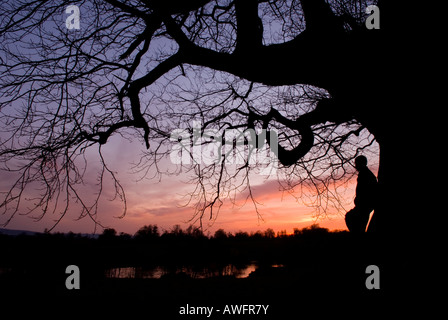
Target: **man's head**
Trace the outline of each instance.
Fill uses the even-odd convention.
[[[355,160],[355,167],[358,171],[367,166],[367,158],[364,156],[358,156]]]

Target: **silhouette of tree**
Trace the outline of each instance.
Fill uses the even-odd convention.
[[[266,229],[264,233],[264,237],[269,238],[274,238],[275,236],[275,231],[271,228],[267,228],[269,229]]]
[[[195,239],[206,238],[204,234],[203,233],[202,229],[201,229],[198,227],[191,225],[187,228],[187,229],[185,233],[188,236]]]
[[[100,240],[107,241],[111,241],[116,240],[117,232],[115,229],[111,228],[105,228],[103,231],[103,232],[99,237]]]
[[[0,155],[4,170],[19,175],[0,202],[9,222],[19,210],[26,187],[40,187],[29,212],[40,210],[42,215],[61,209],[61,220],[71,203],[76,201],[82,205],[81,217],[88,216],[96,222],[96,213],[106,177],[112,178],[116,196],[126,202],[125,194],[114,172],[108,168],[101,150],[113,135],[141,139],[147,149],[142,156],[142,168],[153,166],[170,154],[172,143],[170,136],[174,129],[184,128],[191,137],[198,132],[205,134],[211,130],[250,129],[278,131],[278,158],[285,177],[281,178],[286,189],[299,186],[316,194],[315,204],[323,208],[329,206],[342,207],[337,196],[338,183],[350,178],[353,171],[350,163],[359,153],[376,152],[374,145],[378,143],[380,150],[379,180],[381,199],[371,224],[373,228],[384,230],[389,225],[396,227],[399,213],[386,214],[403,208],[391,206],[396,181],[405,174],[399,161],[403,149],[397,147],[397,141],[406,141],[407,115],[404,85],[400,82],[412,72],[401,58],[410,52],[401,17],[406,17],[406,6],[392,5],[392,1],[296,0],[163,0],[132,0],[42,1],[12,0],[3,2],[0,20],[1,54],[0,106],[1,110]],[[179,170],[190,169],[197,187],[191,198],[196,204],[196,217],[201,220],[207,211],[213,220],[224,198],[245,188],[253,199],[249,172],[261,165],[245,162],[232,170],[223,162],[209,164],[193,163],[180,165]],[[78,191],[84,179],[86,151],[97,148],[101,166],[96,200],[90,205]],[[64,9],[71,4],[79,4],[81,12],[80,30],[66,29]],[[367,4],[377,4],[381,11],[381,30],[368,30],[365,26]],[[195,128],[192,120],[199,120],[199,128]],[[271,149],[275,142],[268,139]]]
[[[247,232],[239,231],[235,233],[234,238],[239,241],[244,241],[248,239],[249,239],[249,234]]]
[[[175,236],[182,236],[186,233],[184,231],[179,224],[173,226],[171,232],[169,233]]]
[[[146,225],[142,227],[135,233],[134,237],[137,239],[147,240],[151,240],[159,237],[160,236],[159,232],[158,227],[157,225]]]
[[[213,237],[215,239],[227,239],[228,235],[226,231],[224,229],[220,228],[221,229],[216,230]]]
[[[286,230],[282,230],[277,232],[277,237],[279,238],[283,238],[287,237],[287,233]]]

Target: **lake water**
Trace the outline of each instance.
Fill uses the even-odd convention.
[[[160,266],[150,268],[138,267],[118,267],[110,268],[105,270],[105,276],[108,278],[124,278],[147,279],[159,279],[163,276],[169,274],[185,274],[194,279],[200,279],[223,276],[232,276],[236,278],[246,278],[253,272],[257,270],[258,264],[254,262],[244,266],[236,266],[232,264],[229,264],[222,267],[204,267],[200,268],[196,267],[183,267],[172,269]],[[282,265],[273,265],[270,267],[282,267]]]
[[[113,267],[104,270],[104,276],[107,278],[123,279],[127,278],[134,279],[159,279],[165,275],[169,275],[184,274],[193,279],[202,279],[215,277],[230,276],[241,279],[249,277],[251,273],[256,271],[259,267],[258,262],[253,262],[246,265],[241,265],[237,266],[232,264],[228,264],[223,266],[212,266],[194,267],[190,266],[176,267],[157,266],[153,267],[127,266],[129,267]],[[0,276],[6,276],[14,271],[14,268],[6,267],[0,267]],[[280,268],[284,265],[276,264],[267,266],[271,268]]]

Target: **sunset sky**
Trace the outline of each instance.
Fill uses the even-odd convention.
[[[159,230],[169,230],[178,223],[184,230],[188,227],[194,211],[191,206],[185,206],[186,200],[185,195],[192,190],[193,185],[186,183],[186,176],[163,176],[161,180],[145,178],[141,180],[141,175],[132,172],[133,165],[138,159],[138,155],[144,147],[137,141],[131,142],[118,138],[114,138],[103,153],[110,168],[116,173],[126,192],[127,202],[127,213],[124,218],[116,218],[122,214],[123,204],[118,201],[102,201],[97,218],[103,226],[113,228],[120,232],[134,234],[140,227],[150,224],[155,224],[159,226]],[[248,232],[263,231],[270,227],[277,232],[284,230],[288,233],[292,233],[294,228],[303,228],[315,223],[332,230],[345,230],[344,212],[337,212],[330,209],[328,215],[317,219],[315,209],[304,204],[286,191],[281,191],[277,180],[254,179],[253,192],[261,218],[257,215],[254,205],[251,200],[247,198],[247,193],[238,195],[233,203],[225,201],[216,219],[212,223],[206,215],[203,220],[204,232],[212,234],[221,227],[228,232],[244,231]],[[94,224],[88,217],[78,220],[79,208],[74,203],[69,212],[53,231],[60,232],[90,233],[94,231]],[[59,215],[49,213],[41,220],[36,222],[29,216],[16,215],[8,225],[7,229],[22,229],[42,232],[46,228],[50,228]],[[356,176],[347,185],[342,194],[346,210],[352,209],[355,192]],[[8,179],[3,176],[2,183],[3,187],[8,184]],[[102,232],[102,228],[96,228],[97,233]],[[372,171],[376,174],[376,168],[371,166]],[[164,165],[174,166],[167,161]],[[5,216],[3,216],[1,222],[5,221]],[[112,194],[105,199],[112,198]]]
[[[184,229],[190,225],[194,210],[191,206],[184,206],[187,202],[186,196],[195,186],[187,183],[188,177],[184,175],[156,177],[150,180],[151,172],[142,180],[141,174],[134,173],[133,165],[139,161],[144,145],[137,139],[131,142],[116,135],[101,149],[108,167],[116,174],[126,193],[127,205],[127,214],[122,218],[116,218],[122,215],[123,204],[118,201],[102,200],[99,206],[97,220],[105,227],[110,227],[122,232],[133,234],[141,227],[149,224],[158,225],[161,230],[169,230],[178,223]],[[284,230],[288,233],[292,233],[294,228],[303,228],[315,223],[332,230],[345,229],[344,214],[353,207],[353,199],[355,195],[356,176],[340,190],[343,210],[328,209],[327,214],[317,215],[315,208],[306,205],[306,201],[299,201],[294,196],[300,195],[292,189],[291,193],[281,190],[276,178],[266,180],[261,177],[253,177],[251,186],[254,198],[257,202],[258,214],[252,201],[247,199],[247,192],[238,194],[233,201],[228,200],[223,203],[218,216],[215,216],[213,221],[209,221],[207,213],[202,221],[205,233],[209,232],[213,234],[217,229],[222,228],[229,232],[265,230],[272,227],[276,232]],[[5,228],[38,231],[52,227],[60,215],[60,210],[47,213],[40,221],[34,221],[42,212],[35,211],[28,215],[22,215],[26,210],[26,200],[32,204],[33,200],[38,198],[37,186],[30,185],[23,196],[22,207]],[[88,217],[78,220],[80,209],[79,204],[71,203],[67,214],[52,231],[66,232],[71,231],[78,233],[102,232],[102,228],[95,229],[93,221]],[[98,164],[98,156],[93,149],[85,154],[91,164],[84,177],[86,185],[82,189],[84,199],[88,202],[96,196],[93,186],[98,176],[99,166],[95,167],[95,160]],[[48,30],[66,32],[65,27],[66,12],[51,18],[46,25]],[[16,178],[10,173],[0,170],[0,191],[5,192],[14,184]],[[81,33],[93,27],[89,22],[89,11],[87,5],[81,7]],[[255,87],[254,92],[260,105],[270,103],[272,97],[262,94],[264,89],[258,92]],[[275,32],[281,25],[271,23],[269,28],[265,29],[266,37],[273,41]],[[113,198],[111,181],[104,182],[104,200]],[[160,40],[150,44],[157,49],[172,46],[172,40]],[[376,175],[378,159],[369,155],[369,167]],[[16,105],[10,105],[11,110],[3,110],[4,114],[18,112],[20,105],[18,101]],[[158,164],[168,169],[174,168],[175,164],[168,161]],[[0,215],[0,226],[8,220],[10,214]],[[198,86],[209,86],[213,87],[214,83],[203,80]],[[165,84],[162,79],[159,86],[165,90]],[[76,31],[71,31],[70,36],[76,36]],[[350,155],[355,154],[355,150],[350,150]],[[294,115],[298,112],[293,105]],[[41,107],[50,107],[44,103]],[[80,94],[73,91],[73,96]]]

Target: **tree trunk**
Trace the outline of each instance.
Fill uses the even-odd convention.
[[[389,147],[389,142],[382,142],[380,145],[380,164],[378,174],[378,192],[377,203],[368,228],[368,232],[383,235],[389,235],[399,231],[400,227],[400,217],[404,216],[403,212],[402,201],[396,194],[400,187],[400,157],[394,153],[393,148]]]
[[[421,203],[419,188],[423,187],[415,183],[415,175],[421,172],[420,162],[415,160],[418,155],[413,144],[419,143],[412,134],[415,130],[413,123],[403,114],[412,112],[412,110],[405,110],[401,106],[388,113],[380,113],[385,120],[377,121],[377,127],[382,127],[376,135],[380,150],[380,164],[378,174],[378,183],[379,189],[378,202],[368,228],[368,232],[378,234],[391,240],[401,239],[414,231],[412,226],[417,222],[419,207]],[[406,106],[409,105],[402,99],[389,97],[389,108],[400,103]]]
[[[415,94],[420,90],[415,87],[418,82],[415,72],[414,40],[413,35],[406,27],[405,18],[410,16],[409,10],[414,10],[403,4],[380,0],[378,5],[381,10],[381,30],[376,30],[378,35],[377,41],[372,44],[375,59],[374,68],[371,72],[373,80],[370,84],[372,102],[369,107],[373,112],[364,116],[368,118],[368,129],[375,135],[380,147],[380,165],[378,174],[379,192],[378,202],[368,228],[368,232],[382,235],[391,240],[403,239],[415,230],[411,227],[415,224],[418,208],[420,186],[416,185],[414,175],[420,171],[419,162],[415,159],[422,154],[414,149],[420,142],[416,133],[421,133],[418,127],[419,118]]]

